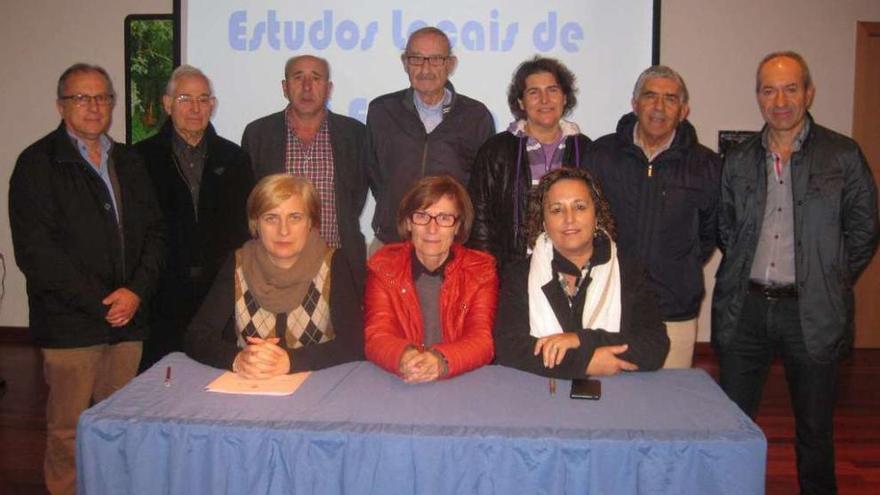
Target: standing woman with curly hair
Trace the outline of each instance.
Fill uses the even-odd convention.
[[[583,378],[587,375],[611,375],[626,371],[659,369],[670,347],[654,295],[649,288],[642,268],[631,260],[620,257],[615,242],[615,228],[608,204],[597,184],[585,170],[563,167],[545,175],[530,194],[527,224],[531,256],[506,267],[502,276],[499,309],[494,330],[497,360],[499,364],[546,376],[568,379]]]
[[[536,57],[520,64],[514,73],[508,91],[508,105],[515,119],[506,130],[492,137],[484,143],[476,157],[468,187],[476,215],[468,246],[492,253],[501,269],[506,263],[526,257],[526,203],[530,189],[536,185],[544,174],[568,164],[579,164],[590,139],[582,134],[576,124],[564,119],[577,104],[575,75],[556,59]]]

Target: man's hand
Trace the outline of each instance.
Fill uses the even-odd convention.
[[[125,287],[121,287],[112,292],[102,300],[102,304],[109,306],[105,319],[111,326],[117,328],[127,325],[138,309],[141,301],[139,296]]]
[[[604,376],[615,375],[623,371],[634,371],[638,369],[637,365],[619,358],[616,356],[627,351],[629,345],[604,346],[597,348],[592,357],[587,367],[586,374],[594,376]]]

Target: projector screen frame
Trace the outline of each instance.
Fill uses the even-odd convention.
[[[653,6],[652,45],[652,65],[656,65],[660,63],[660,54],[661,14],[662,0],[653,0]],[[174,53],[175,67],[179,66],[181,61],[182,45],[181,47],[182,35],[181,37],[182,21],[181,0],[173,0],[172,12],[172,16],[174,24]]]

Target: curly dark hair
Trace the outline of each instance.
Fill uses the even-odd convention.
[[[566,98],[566,103],[563,110],[563,116],[568,115],[577,103],[576,76],[563,64],[558,59],[537,56],[520,64],[515,71],[508,89],[507,97],[509,108],[516,119],[525,119],[525,112],[519,107],[519,101],[523,96],[526,86],[526,79],[531,75],[544,72],[552,74],[562,90]]]
[[[550,188],[558,181],[567,179],[584,181],[591,194],[596,214],[597,227],[604,229],[612,240],[616,240],[616,226],[610,210],[610,206],[596,180],[585,170],[568,166],[563,166],[544,175],[537,186],[533,188],[529,194],[527,221],[528,246],[534,247],[536,239],[543,231],[543,210],[545,197]]]

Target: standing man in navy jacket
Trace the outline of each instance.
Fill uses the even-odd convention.
[[[647,271],[650,284],[657,296],[670,341],[670,350],[664,365],[667,369],[691,367],[697,332],[697,318],[704,292],[703,266],[715,250],[718,191],[721,164],[719,156],[698,142],[696,131],[687,119],[689,111],[689,95],[683,77],[667,66],[654,66],[644,70],[636,82],[631,103],[633,111],[620,119],[616,132],[602,137],[589,146],[581,164],[597,178],[609,202],[618,228],[618,246],[621,251],[639,260]]]
[[[80,413],[127,383],[135,375],[148,327],[146,305],[156,286],[163,259],[164,239],[161,216],[146,169],[137,154],[107,137],[116,96],[110,78],[102,67],[77,63],[64,72],[58,80],[56,105],[63,121],[58,128],[21,152],[10,180],[9,199],[10,222],[16,261],[26,278],[31,332],[42,353],[44,375],[49,388],[47,404],[47,446],[44,465],[46,486],[51,494],[75,494],[75,431]]]

